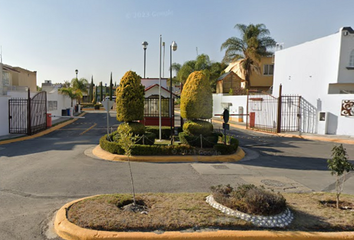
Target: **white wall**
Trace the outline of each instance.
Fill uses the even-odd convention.
[[[275,63],[273,87],[273,95],[278,97],[278,91],[280,83],[283,87],[282,90],[283,94],[297,94],[302,96],[311,103],[316,106],[316,100],[327,94],[329,85],[329,83],[333,83],[337,82],[340,50],[340,42],[341,34],[337,33],[326,37],[275,52]]]
[[[239,109],[239,107],[243,107],[243,114],[247,114],[247,95],[232,95],[232,96],[220,94],[213,94],[213,116],[215,116],[215,114],[222,114],[224,110],[222,103],[232,103],[232,106],[230,106],[229,111],[230,114],[240,114]],[[234,116],[230,115],[230,120],[235,119],[235,120],[239,118],[239,116]],[[246,122],[246,116],[243,116],[243,121]]]
[[[354,100],[354,94],[334,94],[332,95],[328,95],[322,99],[317,99],[320,103],[321,107],[321,111],[330,113],[327,120],[328,127],[327,125],[327,134],[343,135],[352,136],[354,137],[354,116],[350,117],[346,116],[341,116],[341,108],[342,100]]]
[[[57,101],[57,109],[55,110],[49,110],[48,105],[47,108],[47,112],[52,114],[52,116],[61,116],[62,114],[62,110],[65,109],[70,108],[71,106],[71,100],[68,96],[60,94],[58,91],[58,89],[54,88],[52,91],[48,92],[47,93],[47,101]],[[58,119],[58,117],[52,117],[52,120]],[[74,107],[76,103],[76,102],[74,99]]]
[[[299,95],[320,111],[329,113],[327,120],[327,130],[323,131],[322,127],[323,123],[318,121],[318,129],[317,133],[324,134],[330,134],[354,136],[354,118],[341,116],[341,101],[344,99],[354,99],[354,94],[328,94],[330,83],[354,83],[354,70],[349,70],[345,68],[349,63],[349,56],[352,49],[354,49],[354,42],[353,33],[348,36],[343,36],[342,29],[335,34],[296,46],[275,52],[275,61],[273,95],[278,96],[279,85],[282,84],[282,95]]]
[[[9,97],[7,96],[1,96],[0,94],[0,107],[2,114],[0,114],[0,136],[4,135],[8,135],[9,133],[9,125],[8,118],[9,120],[8,113],[8,103]]]

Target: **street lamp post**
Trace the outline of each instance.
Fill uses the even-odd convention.
[[[177,45],[175,41],[173,41],[170,46],[170,108],[171,114],[170,125],[171,143],[172,146],[173,142],[173,129],[174,113],[173,106],[172,89],[172,50],[175,51],[177,50]]]
[[[146,67],[146,51],[148,44],[148,42],[144,41],[142,44],[144,51],[144,77],[145,79]]]
[[[78,79],[78,69],[75,70],[76,75],[76,79]]]

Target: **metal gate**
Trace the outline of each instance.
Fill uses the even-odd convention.
[[[247,122],[247,127],[253,129],[269,132],[295,132],[316,133],[316,120],[317,112],[316,108],[300,96],[296,96],[284,95],[278,98],[268,94],[260,94],[256,95],[248,95],[248,99],[247,101],[249,118]]]
[[[29,89],[28,92],[28,99],[18,98],[9,99],[9,133],[26,134],[31,135],[47,128],[47,120],[46,116],[47,110],[46,108],[47,98],[46,92],[38,92],[31,100]]]

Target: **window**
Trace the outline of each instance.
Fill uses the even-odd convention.
[[[354,50],[352,50],[349,58],[349,67],[354,67]]]
[[[263,67],[263,75],[267,75],[268,76],[273,75],[274,65],[275,64],[265,64]]]
[[[59,102],[55,101],[48,101],[48,111],[52,111],[57,110],[57,103]]]

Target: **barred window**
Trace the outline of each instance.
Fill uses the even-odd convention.
[[[56,101],[48,101],[48,111],[58,110],[57,109],[58,102]]]

